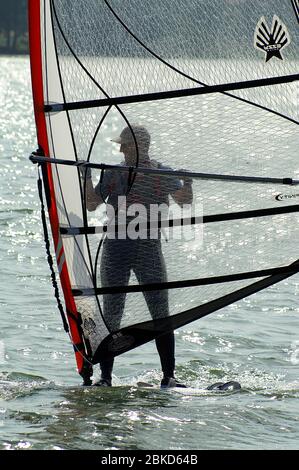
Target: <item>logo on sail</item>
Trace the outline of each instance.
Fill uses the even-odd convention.
[[[262,51],[267,55],[265,61],[267,62],[274,57],[275,57],[283,61],[282,52],[283,49],[290,44],[291,40],[290,36],[287,29],[285,25],[278,17],[279,16],[274,15],[273,17],[271,29],[268,26],[266,21],[264,17],[261,17],[256,27],[254,35],[254,46],[257,50]]]
[[[278,201],[285,201],[290,200],[295,198],[299,198],[299,193],[295,194],[279,194],[275,196],[275,199]]]
[[[135,338],[133,336],[126,334],[121,333],[123,332],[119,332],[117,333],[112,335],[112,339],[109,342],[107,347],[108,351],[121,353],[121,351],[125,351],[132,347],[135,342]]]

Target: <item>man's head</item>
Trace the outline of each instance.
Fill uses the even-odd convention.
[[[129,127],[125,127],[118,138],[112,140],[112,141],[120,144],[120,152],[124,153],[126,163],[130,165],[136,164],[136,159],[137,155],[141,160],[147,158],[151,139],[148,131],[144,126],[136,125],[132,125]],[[138,153],[136,152],[138,147]]]

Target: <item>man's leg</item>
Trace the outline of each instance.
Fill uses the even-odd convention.
[[[135,265],[134,270],[139,283],[144,284],[158,282],[162,283],[167,282],[167,276],[166,267],[161,247],[160,240],[146,240],[139,244],[138,256],[138,260],[143,260],[142,264],[139,262]],[[174,331],[165,334],[155,339],[157,349],[160,359],[163,374],[162,387],[164,382],[168,384],[170,378],[174,378],[175,362],[175,344]],[[159,291],[153,291],[143,292],[148,308],[153,319],[166,318],[169,314],[168,290],[164,289]]]
[[[164,377],[174,377],[175,363],[175,340],[173,332],[169,332],[155,339],[157,349],[160,359],[162,371]]]
[[[107,287],[115,285],[128,285],[130,274],[129,260],[125,257],[123,242],[116,240],[107,240],[104,244],[102,257],[101,260],[101,287]],[[103,315],[107,326],[110,332],[116,331],[119,329],[125,305],[126,293],[121,293],[119,294],[103,294]],[[100,361],[101,379],[96,385],[104,385],[111,386],[112,378],[112,374],[114,362],[114,358],[113,358]]]
[[[101,377],[100,381],[95,383],[94,385],[101,386],[111,386],[112,384],[112,374],[114,362],[114,358],[110,359],[100,361]]]

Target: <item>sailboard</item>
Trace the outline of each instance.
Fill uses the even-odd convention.
[[[210,392],[223,393],[227,393],[227,392],[231,393],[240,392],[242,388],[240,384],[236,381],[222,382],[217,382],[208,386],[209,387],[203,388],[187,387],[185,386],[181,387],[177,387],[161,388],[161,386],[156,386],[151,383],[140,381],[142,382],[137,382],[137,387],[143,389],[160,389],[166,391],[173,391],[177,393],[180,393],[184,395],[189,395],[200,394]]]
[[[43,224],[56,296],[59,300],[58,271],[65,304],[59,304],[65,327],[70,333],[79,373],[89,384],[93,365],[103,359],[119,355],[285,279],[299,271],[297,247],[299,236],[298,96],[299,60],[298,2],[290,0],[203,1],[195,0],[75,0],[28,0],[31,71],[38,149],[29,158],[41,168],[57,267],[55,271],[50,254],[50,239],[43,210]],[[123,250],[123,244],[109,243],[109,233],[116,226],[128,226],[127,218],[113,223],[104,213],[115,188],[112,183],[121,179],[123,187],[121,194],[133,203],[167,201],[167,211],[156,220],[158,237],[153,254],[149,256],[147,240],[136,240]],[[137,157],[133,165],[124,163],[118,146],[112,142],[125,129],[130,131]],[[174,188],[183,188],[192,178],[193,202],[187,216],[174,200]],[[135,126],[144,128],[150,137],[149,155],[153,164],[144,165]],[[90,177],[103,203],[91,211],[87,195]],[[120,279],[121,264],[130,257],[131,266],[126,279]],[[156,256],[158,244],[161,258],[165,263],[163,277]],[[112,311],[123,302],[121,319]],[[148,219],[144,218],[144,232],[148,234]],[[143,224],[139,217],[133,229]]]

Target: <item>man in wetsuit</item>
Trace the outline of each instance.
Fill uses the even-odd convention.
[[[149,211],[150,204],[169,205],[169,194],[179,206],[186,204],[191,204],[193,199],[192,186],[192,179],[186,177],[181,180],[176,177],[137,173],[131,188],[128,178],[128,172],[106,170],[100,182],[94,187],[92,182],[90,168],[86,173],[86,205],[88,211],[93,211],[104,201],[115,209],[119,210],[118,201],[120,197],[126,196],[126,208],[136,204],[142,204]],[[158,235],[154,240],[149,237],[131,240],[128,236],[114,239],[107,237],[104,242],[100,268],[102,286],[121,285],[128,285],[132,270],[140,284],[167,282],[166,268],[161,248],[160,229]],[[121,165],[143,167],[169,169],[158,162],[149,158],[150,135],[145,127],[136,125],[124,128],[118,139],[112,140],[120,145],[120,152],[124,154],[124,161]],[[175,360],[175,348],[174,333],[170,332],[158,337],[155,341],[160,358],[163,375],[161,387],[185,387],[174,378]],[[119,329],[125,305],[126,293],[104,294],[103,299],[103,314],[110,330],[115,332]],[[143,292],[152,319],[163,318],[169,315],[168,296],[168,290]],[[94,385],[103,386],[111,386],[114,359],[100,361],[101,379]],[[130,222],[127,216],[126,223]]]

